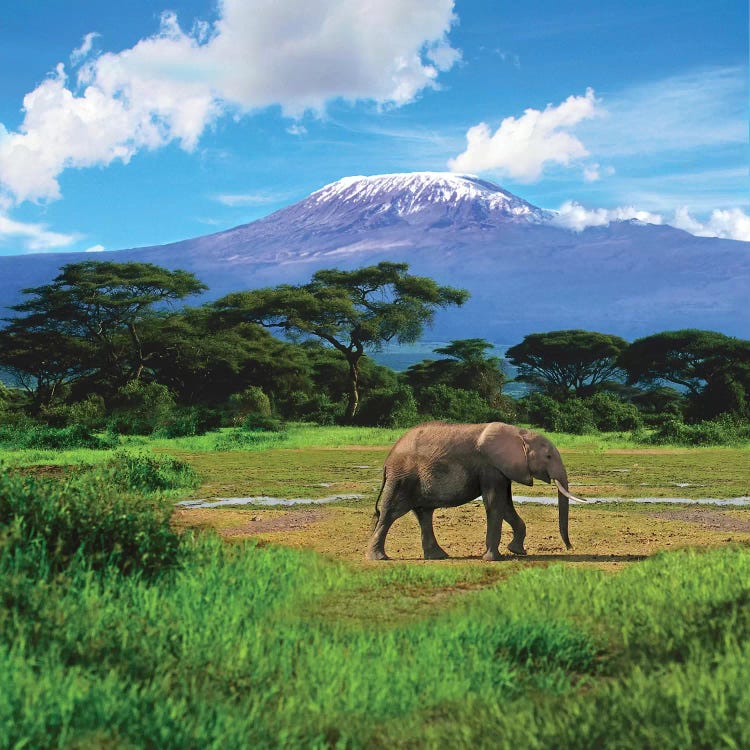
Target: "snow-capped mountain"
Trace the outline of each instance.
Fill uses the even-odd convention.
[[[239,289],[307,281],[316,269],[337,267],[345,270],[386,260],[407,261],[412,271],[471,291],[471,299],[463,308],[441,311],[429,336],[434,339],[484,337],[499,343],[514,343],[527,333],[565,328],[589,328],[632,338],[659,330],[690,327],[711,329],[750,339],[750,312],[746,303],[750,280],[750,243],[694,236],[672,227],[622,221],[576,233],[555,225],[553,212],[545,211],[487,181],[475,177],[441,173],[416,173],[347,177],[322,188],[301,201],[254,222],[210,235],[162,246],[101,253],[95,259],[136,260],[190,270],[211,287],[206,300]],[[21,288],[49,282],[62,264],[93,258],[86,253],[0,256],[0,307],[18,302]]]

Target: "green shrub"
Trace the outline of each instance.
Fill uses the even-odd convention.
[[[321,425],[333,425],[339,423],[342,419],[345,411],[343,401],[335,401],[327,394],[322,392],[311,395],[300,392],[294,392],[284,411],[292,418]]]
[[[188,406],[186,407],[177,407],[165,416],[165,421],[155,427],[154,434],[158,436],[170,438],[201,435],[220,426],[222,420],[219,412],[200,406]]]
[[[634,404],[624,401],[611,394],[599,393],[585,400],[586,404],[592,412],[594,423],[599,430],[606,431],[627,431],[639,429],[643,424],[642,416]]]
[[[191,466],[183,461],[169,456],[158,456],[146,453],[137,454],[121,451],[114,454],[111,460],[95,471],[99,472],[121,490],[146,494],[193,487],[198,485],[198,476]]]
[[[356,424],[364,426],[389,427],[394,428],[411,426],[420,421],[416,402],[411,387],[404,385],[400,385],[393,389],[389,388],[378,389],[368,393],[361,403],[355,419]]]
[[[556,426],[561,420],[561,407],[560,403],[549,396],[538,392],[534,392],[523,398],[520,403],[521,407],[521,417],[534,426],[547,430],[554,431]]]
[[[733,415],[724,414],[714,420],[709,420],[687,425],[677,418],[668,418],[651,434],[645,437],[646,441],[653,444],[670,444],[690,446],[713,445],[740,445],[750,441],[750,423]]]
[[[251,413],[245,417],[240,428],[247,432],[259,431],[274,432],[281,432],[286,429],[284,423],[280,420],[272,416],[259,413]]]
[[[285,429],[280,431],[254,430],[244,430],[240,428],[234,428],[224,431],[217,436],[214,446],[214,450],[221,451],[265,449],[281,443],[288,439],[288,434]]]
[[[0,425],[0,445],[8,449],[50,449],[67,450],[80,448],[107,449],[114,447],[117,443],[117,438],[113,436],[100,437],[93,435],[87,427],[77,424],[62,428],[50,427],[44,425],[29,423],[25,425]]]
[[[440,384],[423,388],[420,393],[419,408],[422,414],[431,418],[463,423],[480,423],[490,421],[496,418],[496,413],[485,399],[478,392],[451,387],[444,384]]]
[[[82,400],[68,404],[56,404],[45,407],[40,411],[39,419],[51,426],[62,427],[74,425],[82,425],[91,430],[99,431],[105,427],[107,419],[104,399],[99,394],[91,394]]]
[[[103,569],[112,564],[123,573],[137,572],[150,575],[175,564],[178,554],[178,538],[169,523],[171,509],[143,497],[125,495],[112,481],[109,472],[98,472],[74,477],[65,482],[21,477],[2,472],[0,476],[0,531],[4,531],[4,554],[19,553],[22,557],[32,551],[36,554],[35,566],[43,559],[49,572],[63,570],[76,556],[83,556],[91,569]]]
[[[264,417],[270,417],[272,412],[270,400],[267,394],[258,386],[251,385],[241,392],[232,395],[229,399],[229,407],[232,418],[233,425],[240,425],[250,415],[258,415]]]
[[[175,409],[174,397],[166,386],[158,383],[147,383],[137,380],[128,383],[119,390],[115,398],[116,407],[113,412],[108,424],[109,429],[120,434],[150,434],[159,427],[168,423],[174,417]]]

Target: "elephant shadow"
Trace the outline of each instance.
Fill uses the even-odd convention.
[[[561,552],[559,553],[516,555],[504,555],[501,562],[519,561],[528,562],[534,562],[603,563],[636,562],[648,559],[649,555],[631,554],[573,554]],[[465,560],[482,561],[482,555],[467,555],[463,556],[451,556],[449,560]],[[421,557],[413,558],[399,558],[405,562],[422,561]]]

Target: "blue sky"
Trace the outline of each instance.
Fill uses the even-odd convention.
[[[748,6],[744,0],[689,0],[640,3],[531,0],[525,3],[472,0],[306,0],[247,0],[105,3],[92,0],[4,0],[0,38],[0,254],[122,248],[160,244],[236,226],[274,211],[345,175],[431,170],[478,173],[537,205],[558,210],[572,230],[631,216],[675,225],[694,233],[750,241],[750,201],[748,197]]]

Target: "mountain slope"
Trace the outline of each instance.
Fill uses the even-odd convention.
[[[255,222],[217,233],[159,247],[125,250],[96,255],[97,259],[140,260],[192,271],[211,287],[210,298],[236,289],[307,281],[316,269],[334,267],[349,269],[386,259],[409,262],[412,272],[434,277],[441,282],[469,289],[473,297],[464,308],[440,312],[429,337],[437,339],[480,336],[502,343],[513,342],[529,332],[575,327],[597,329],[631,338],[660,330],[685,327],[705,328],[750,338],[750,317],[745,300],[750,286],[750,243],[697,237],[671,227],[624,221],[575,233],[549,223],[553,216],[489,182],[471,177],[437,173],[348,177],[318,190],[307,198]],[[92,258],[88,253],[0,257],[0,306],[18,301],[20,288],[48,282],[61,264]]]

